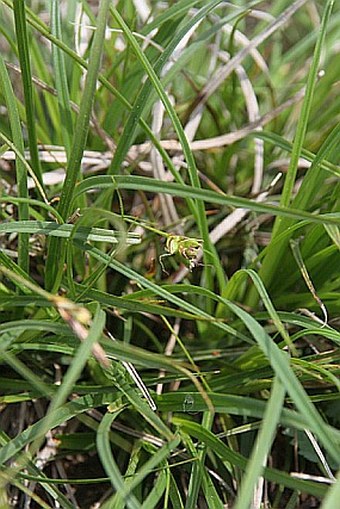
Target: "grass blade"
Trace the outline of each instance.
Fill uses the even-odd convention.
[[[113,188],[133,190],[138,189],[149,192],[162,193],[167,193],[176,196],[187,198],[191,198],[217,204],[222,204],[233,207],[246,208],[251,210],[289,218],[300,219],[308,219],[310,222],[340,225],[340,219],[339,214],[332,214],[323,215],[315,214],[291,208],[287,208],[261,203],[241,197],[237,197],[219,193],[207,189],[195,188],[188,185],[179,184],[172,182],[166,182],[149,177],[117,175],[113,178],[112,176],[102,176],[90,177],[78,184],[74,194],[75,199],[79,195],[92,189],[106,189]]]
[[[19,115],[14,94],[7,70],[1,55],[0,56],[0,83],[3,94],[5,98],[13,140],[13,143],[21,155],[24,156],[24,144],[22,135]],[[27,181],[27,174],[25,165],[18,157],[16,160],[16,177],[19,197],[26,200],[28,196]],[[29,239],[27,234],[22,234],[19,236],[18,257],[18,263],[21,269],[27,272],[29,267],[29,247],[28,243]],[[18,205],[19,216],[20,220],[27,220],[29,217],[29,210],[27,201],[21,201]]]
[[[54,44],[52,46],[52,51],[55,73],[55,79],[58,98],[60,118],[62,134],[66,151],[69,157],[70,155],[72,139],[73,125],[70,105],[70,101],[66,69],[63,52],[59,47]],[[60,4],[59,0],[52,0],[51,5],[51,31],[54,36],[60,40],[62,40],[62,34],[60,8]]]
[[[285,390],[283,384],[276,378],[274,380],[271,393],[257,439],[254,445],[252,454],[248,462],[245,475],[241,485],[235,505],[235,509],[248,509],[258,481],[263,472],[275,435],[280,418],[281,411],[284,405]]]
[[[110,429],[112,423],[116,418],[120,412],[118,411],[111,414],[109,413],[105,414],[98,428],[97,435],[97,447],[100,458],[105,471],[108,476],[115,491],[119,492],[120,496],[123,496],[125,501],[126,506],[130,509],[141,509],[141,505],[132,493],[127,493],[126,490],[124,480],[120,472],[111,452],[109,437]]]
[[[337,505],[339,500],[340,494],[340,481],[339,476],[338,474],[336,482],[332,485],[321,506],[321,509],[334,509]]]
[[[9,232],[28,233],[38,235],[43,235],[61,238],[73,238],[84,242],[88,241],[105,242],[119,245],[122,240],[125,244],[132,245],[139,244],[141,239],[139,235],[129,231],[126,236],[121,232],[107,229],[81,226],[66,223],[60,224],[47,221],[11,221],[13,222],[0,224],[0,232],[11,233]]]
[[[28,38],[25,5],[24,0],[14,0],[13,7],[17,41],[23,88],[25,100],[25,104],[27,124],[27,129],[29,148],[31,157],[32,165],[35,170],[35,174],[41,185],[43,188],[42,173],[37,149],[36,120],[34,110],[34,104],[32,84],[32,77],[29,52],[29,42]]]

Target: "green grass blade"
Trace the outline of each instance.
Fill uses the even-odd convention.
[[[202,3],[202,0],[180,0],[176,2],[176,4],[172,5],[167,9],[159,14],[154,20],[150,20],[142,29],[142,33],[146,35],[156,28],[159,28],[162,24],[173,19],[185,16],[190,8],[198,4]]]
[[[44,202],[30,198],[25,198],[8,196],[4,196],[0,198],[0,203],[12,203],[18,205],[21,203],[26,203],[32,207],[36,207],[41,208],[47,211],[52,218],[54,216],[56,220],[60,224],[64,223],[61,217],[55,209],[50,205]]]
[[[224,501],[222,501],[214,485],[211,477],[205,469],[203,472],[203,481],[202,485],[205,498],[208,504],[210,509],[225,509]]]
[[[235,509],[248,509],[258,481],[263,472],[277,429],[279,422],[282,409],[284,405],[285,389],[282,383],[276,378],[273,383],[271,393],[257,439],[254,444],[252,453],[247,466],[245,475],[241,485],[235,505]]]
[[[41,196],[47,205],[48,204],[48,200],[44,190],[36,176],[34,171],[28,163],[25,158],[25,154],[21,152],[21,150],[7,138],[7,136],[0,131],[0,136],[5,142],[13,151],[15,153],[16,157],[22,164],[25,170],[27,170],[26,175],[27,180],[27,173],[32,177]],[[27,188],[27,181],[25,183],[20,185],[25,185]]]
[[[290,153],[292,152],[293,144],[287,140],[280,136],[275,133],[267,131],[257,131],[248,135],[250,137],[255,137],[261,139]],[[326,160],[319,160],[317,163],[322,170],[326,170],[330,174],[340,177],[340,167]],[[305,159],[313,163],[316,156],[313,152],[302,147],[301,152],[301,156]],[[328,140],[333,137],[333,130],[327,138]],[[335,126],[335,134],[337,133],[337,129]],[[322,156],[322,157],[326,157],[326,154]],[[329,142],[327,140],[327,145]]]
[[[141,509],[141,505],[132,493],[126,493],[124,480],[113,457],[111,450],[109,436],[111,425],[121,411],[118,411],[111,414],[106,412],[98,428],[97,435],[97,449],[104,469],[110,480],[113,487],[120,495],[124,497],[126,505],[129,509]]]
[[[256,272],[252,270],[248,269],[242,269],[235,273],[230,280],[226,289],[224,296],[233,300],[233,291],[235,291],[237,286],[239,286],[243,281],[246,275],[250,276],[256,285],[256,288],[269,315],[286,344],[296,354],[294,345],[292,343],[288,333],[285,328],[281,320],[270,299],[268,294],[262,281]],[[231,286],[231,290],[228,291],[229,285]]]
[[[340,493],[340,475],[338,474],[336,482],[332,485],[323,502],[321,506],[321,509],[334,509],[337,505],[339,501]]]
[[[194,320],[199,320],[203,318],[199,315],[197,315],[165,306],[163,303],[157,304],[150,304],[141,298],[141,300],[134,300],[132,301],[124,297],[118,297],[109,293],[94,289],[87,289],[87,286],[79,285],[75,285],[75,287],[83,297],[100,302],[103,306],[116,307],[121,310],[126,310],[133,313],[139,313],[146,312],[158,315],[171,316]]]
[[[72,139],[73,125],[70,105],[70,101],[66,69],[63,51],[57,46],[53,44],[52,47],[52,51],[55,73],[55,81],[58,99],[60,118],[60,123],[62,132],[62,136],[64,143],[66,152],[70,157]],[[52,0],[51,5],[51,31],[54,36],[60,40],[62,40],[62,34],[60,8],[60,4],[59,0]]]
[[[128,465],[124,473],[125,484],[127,490],[134,478],[136,471],[141,460],[142,450],[142,445],[139,441],[133,446],[130,457]],[[126,506],[125,501],[125,497],[118,491],[112,498],[113,501],[110,500],[106,501],[106,506],[108,506],[112,509],[125,509]]]
[[[159,474],[159,475],[152,489],[149,494],[145,499],[142,504],[142,509],[153,509],[159,507],[159,503],[167,487],[168,479],[168,473],[163,469]]]
[[[34,95],[37,123],[37,135],[40,142],[50,144],[50,133],[58,132],[60,128],[60,122],[58,109],[53,92],[54,78],[51,74],[51,68],[46,66],[45,53],[45,48],[37,38],[31,36],[30,43],[30,48],[33,73],[36,75],[33,77],[36,87],[34,90]],[[45,89],[49,93],[43,93]],[[60,135],[57,139],[61,139]]]
[[[182,440],[189,455],[192,460],[192,464],[188,484],[185,505],[185,509],[190,509],[197,506],[197,501],[203,477],[203,472],[205,455],[203,458],[199,457],[199,452],[194,444],[191,435],[181,432]]]
[[[20,154],[24,157],[24,144],[22,135],[19,115],[13,90],[2,56],[0,54],[0,85],[5,99],[14,144]],[[27,174],[25,165],[18,157],[16,160],[16,177],[18,189],[18,194],[20,198],[25,199],[28,197],[27,181]],[[22,234],[19,236],[18,257],[18,263],[21,269],[27,272],[29,267],[29,240],[27,234]],[[18,204],[19,220],[27,220],[29,217],[29,210],[27,202],[23,201]]]
[[[12,222],[0,224],[0,232],[12,233],[10,232],[26,233],[43,235],[61,238],[74,238],[84,242],[88,241],[105,242],[119,245],[123,239],[124,244],[131,245],[140,244],[140,236],[129,231],[125,237],[121,232],[107,229],[91,227],[79,226],[67,223],[59,224],[47,221],[12,221]]]
[[[90,177],[78,184],[75,190],[74,199],[81,194],[92,189],[108,189],[113,188],[133,190],[137,189],[149,192],[160,193],[167,193],[176,196],[187,198],[195,198],[202,201],[234,207],[244,208],[259,212],[268,213],[277,216],[281,216],[294,219],[307,219],[311,222],[332,224],[339,225],[340,221],[336,214],[330,215],[331,214],[323,215],[309,213],[302,210],[282,207],[261,203],[241,197],[237,197],[219,193],[207,189],[197,188],[172,182],[167,182],[147,177],[118,175],[114,177],[110,176],[102,176]]]
[[[204,477],[204,467],[207,450],[206,444],[197,450],[192,442],[191,437],[187,436],[186,439],[186,445],[189,452],[195,460],[192,465],[190,478],[188,486],[188,490],[185,508],[189,509],[197,507],[199,494]],[[214,414],[211,412],[205,412],[202,418],[202,422],[201,426],[208,431],[211,432],[211,428],[214,420]]]
[[[23,279],[30,279],[31,282],[34,282],[29,277],[27,273],[17,264],[13,261],[11,257],[1,250],[0,251],[0,261],[1,265]],[[14,281],[14,283],[20,290],[20,292],[25,294],[30,293],[28,289],[22,284],[18,282]]]
[[[324,183],[325,177],[325,172],[321,170],[321,162],[332,156],[334,151],[339,147],[340,141],[340,123],[338,123],[330,133],[322,144],[315,157],[310,167],[292,204],[294,207],[305,210],[308,209],[308,205],[312,200],[313,195],[321,188]]]
[[[214,393],[208,393],[216,411],[217,412],[253,418],[262,419],[266,408],[266,402],[255,399],[242,396],[229,395]],[[161,411],[173,411],[185,413],[186,409],[185,401],[189,399],[192,403],[191,411],[195,412],[199,412],[206,409],[206,404],[199,393],[186,392],[180,393],[171,393],[157,397],[157,402],[158,406]],[[308,424],[308,418],[297,412],[283,408],[280,418],[280,424],[286,427],[291,427],[304,430]],[[334,428],[326,425],[328,432],[336,441],[340,441],[340,432]]]
[[[13,7],[19,58],[22,76],[22,81],[25,100],[25,104],[27,124],[28,141],[32,164],[36,175],[43,188],[42,174],[37,146],[36,125],[36,120],[35,116],[32,83],[32,77],[29,50],[29,40],[27,30],[27,25],[25,8],[25,4],[24,0],[15,0],[13,3]]]
[[[0,334],[10,331],[17,331],[21,329],[26,330],[34,330],[42,332],[52,332],[55,334],[66,334],[70,333],[70,332],[67,326],[63,324],[51,321],[37,320],[14,320],[0,324]]]
[[[35,375],[31,369],[29,368],[21,361],[9,352],[5,351],[3,346],[0,351],[0,357],[13,369],[19,374],[29,383],[32,388],[35,388],[38,394],[50,397],[54,394],[54,391],[49,388],[39,377]],[[7,346],[5,342],[5,347]]]

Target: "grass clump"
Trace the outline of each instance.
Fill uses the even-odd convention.
[[[333,509],[340,483],[336,477],[340,455],[339,410],[339,163],[339,115],[337,29],[340,11],[334,1],[227,2],[187,0],[172,2],[50,2],[31,3],[3,0],[0,21],[2,34],[0,64],[1,211],[0,238],[0,359],[1,365],[0,496],[2,507],[123,508],[288,508],[319,507]]]

